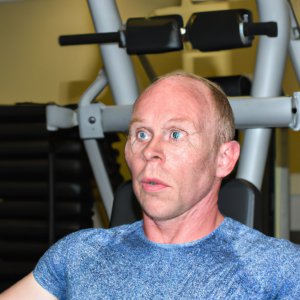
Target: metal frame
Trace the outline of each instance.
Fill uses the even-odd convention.
[[[295,93],[293,97],[280,97],[283,78],[288,49],[300,84],[300,63],[299,54],[300,44],[297,23],[293,18],[291,9],[287,0],[257,0],[257,5],[260,22],[276,21],[278,25],[278,38],[259,37],[259,42],[251,94],[252,98],[229,99],[235,115],[237,128],[246,128],[237,174],[237,178],[245,179],[253,184],[260,190],[269,146],[271,131],[268,127],[289,127],[295,130],[299,130],[299,112],[298,103],[299,93]],[[80,100],[77,114],[60,110],[60,114],[54,106],[47,107],[48,130],[53,130],[67,126],[75,126],[79,122],[80,134],[83,139],[94,173],[97,184],[109,218],[110,218],[113,201],[113,193],[104,166],[102,158],[95,139],[103,137],[103,132],[114,131],[127,131],[132,111],[132,105],[138,97],[138,88],[131,60],[124,49],[119,48],[117,44],[99,45],[105,71],[101,70],[98,77],[91,87],[87,90]],[[117,31],[123,27],[116,4],[114,0],[87,0],[89,5],[95,28],[97,33]],[[109,83],[116,106],[112,107],[106,107],[101,104],[91,104],[100,91]],[[53,118],[54,112],[49,112],[56,109],[55,118]],[[293,33],[290,40],[291,26]],[[68,122],[61,114],[67,116]],[[292,25],[290,19],[291,13]]]
[[[263,36],[260,37],[257,51],[256,63],[251,92],[251,97],[273,97],[280,96],[282,92],[282,85],[288,50],[290,30],[289,8],[288,3],[284,0],[257,0],[257,5],[260,22],[276,21],[278,26],[278,37],[273,39]],[[260,191],[262,182],[271,135],[271,129],[245,129],[244,139],[238,166],[237,177],[248,181],[255,185]]]
[[[235,125],[236,129],[254,128],[253,130],[258,130],[255,128],[261,128],[280,127],[285,128],[289,127],[293,130],[300,130],[300,92],[295,92],[293,97],[286,97],[244,98],[236,97],[228,98],[230,104],[232,108],[235,119]],[[47,124],[49,128],[70,128],[75,125],[70,125],[68,118],[72,112],[79,115],[79,119],[84,120],[79,122],[80,137],[84,140],[91,139],[91,132],[85,128],[92,128],[93,135],[93,139],[103,138],[105,132],[126,132],[128,131],[133,109],[133,105],[128,105],[106,106],[101,103],[97,103],[88,106],[94,108],[88,110],[83,107],[79,106],[77,112],[67,108],[54,105],[47,105],[47,116],[55,114],[57,121],[52,118],[47,119]],[[95,118],[96,115],[99,121],[92,124],[96,124],[95,128],[86,125],[91,118]],[[64,118],[65,124],[60,123]],[[99,133],[94,135],[94,132]]]

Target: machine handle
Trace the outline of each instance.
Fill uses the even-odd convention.
[[[243,27],[244,35],[246,36],[265,35],[269,37],[277,37],[278,33],[278,27],[276,22],[252,23],[245,22],[244,24],[243,22]]]
[[[62,46],[77,45],[94,44],[111,43],[120,43],[120,33],[118,32],[110,32],[106,33],[85,34],[77,35],[70,35],[60,36],[58,40],[60,45]]]

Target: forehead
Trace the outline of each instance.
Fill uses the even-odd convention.
[[[171,78],[163,79],[153,85],[140,96],[135,106],[133,114],[133,119],[143,120],[148,118],[154,118],[157,122],[166,120],[170,118],[176,118],[185,119],[201,127],[205,125],[209,125],[214,109],[211,92],[206,85],[191,78],[179,78],[173,77]]]

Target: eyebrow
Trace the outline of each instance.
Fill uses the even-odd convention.
[[[142,123],[143,121],[144,120],[135,117],[133,118],[132,118],[129,125],[130,128],[132,124],[135,123]]]
[[[188,119],[184,118],[174,118],[170,119],[164,124],[167,125],[167,123],[173,123],[171,122],[178,123],[188,123],[192,124],[196,131],[197,129],[198,131],[197,125],[192,121]]]
[[[166,126],[169,123],[175,122],[173,123],[185,123],[187,122],[192,124],[195,128],[196,130],[197,128],[197,127],[195,123],[190,120],[189,120],[185,118],[174,118],[167,120],[165,124]],[[130,128],[133,125],[131,124],[138,123],[143,123],[143,120],[135,117],[135,118],[132,119],[129,125]]]
[[[171,118],[173,119],[169,119],[166,123],[177,122],[181,123],[186,122],[193,123],[193,122],[185,118]]]

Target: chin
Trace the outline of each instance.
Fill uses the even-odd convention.
[[[139,194],[137,198],[140,204],[142,209],[146,215],[146,216],[155,221],[165,221],[170,220],[177,217],[183,213],[183,208],[178,202],[176,207],[174,207],[178,201],[177,197],[167,192],[163,191],[156,193],[150,193],[146,192],[142,189],[139,189],[137,194]],[[174,199],[177,199],[177,200],[174,204]]]
[[[182,212],[174,211],[170,211],[169,207],[171,206],[169,205],[157,205],[157,203],[156,203],[152,205],[148,205],[144,203],[145,204],[141,204],[142,209],[146,215],[148,217],[154,221],[158,222],[167,221],[175,218],[182,214]]]

